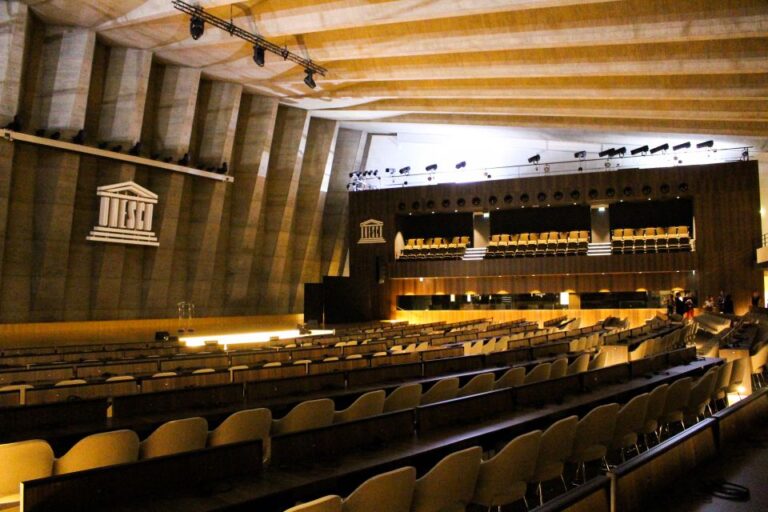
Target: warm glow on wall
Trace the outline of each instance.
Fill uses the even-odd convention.
[[[500,295],[505,295],[510,293],[506,290],[500,290],[496,292],[496,293]]]
[[[647,289],[643,288],[639,288],[634,291],[638,292],[647,292]]]
[[[540,290],[536,289],[535,290],[531,290],[530,293],[531,295],[536,294],[542,294],[542,292]]]
[[[600,288],[599,293],[610,293],[610,290],[608,289],[601,289]]]

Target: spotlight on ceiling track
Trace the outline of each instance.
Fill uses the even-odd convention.
[[[458,163],[455,166],[456,169],[461,169],[466,167],[466,161],[462,161]]]
[[[611,149],[604,150],[598,153],[598,156],[602,158],[608,156],[613,156],[615,153],[615,149],[613,148],[609,148]]]
[[[648,152],[650,148],[646,145],[639,147],[630,151],[631,155],[636,156],[634,155],[640,154],[644,154]]]
[[[673,146],[673,151],[677,151],[683,149],[687,149],[691,147],[691,143],[690,142],[687,142],[683,143]]]
[[[669,150],[669,145],[670,144],[666,143],[649,150],[651,154],[655,154],[661,151],[665,151]]]
[[[204,21],[201,17],[194,15],[190,18],[190,35],[194,40],[198,40],[204,33],[205,26]]]
[[[265,50],[262,46],[254,45],[253,50],[253,60],[259,67],[263,67],[265,64]]]
[[[586,158],[587,151],[580,151],[575,153],[574,154],[574,158],[582,159]]]
[[[626,147],[622,147],[617,149],[614,151],[614,154],[619,156],[622,157],[626,154]]]
[[[310,69],[306,68],[308,69],[305,69],[306,77],[304,78],[304,82],[309,88],[314,89],[316,88],[316,84],[313,77],[314,73],[314,71]]]
[[[536,154],[528,159],[529,164],[538,164],[541,158],[539,154]]]
[[[401,168],[399,171],[400,174],[407,174],[410,172],[410,168],[408,165],[407,167]]]
[[[699,143],[696,144],[696,148],[712,148],[714,144],[714,140],[710,140]]]
[[[438,167],[437,164],[431,164],[425,168],[426,171],[430,171],[432,172],[436,171]]]

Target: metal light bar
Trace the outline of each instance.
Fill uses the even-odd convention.
[[[311,59],[306,59],[296,54],[265,39],[257,34],[246,31],[238,27],[231,22],[222,19],[208,13],[201,7],[192,5],[182,0],[173,0],[172,5],[178,10],[188,14],[202,19],[207,23],[217,27],[233,36],[238,37],[254,45],[262,47],[271,52],[282,57],[285,60],[289,60],[309,70],[322,76],[325,76],[327,69],[315,63]]]

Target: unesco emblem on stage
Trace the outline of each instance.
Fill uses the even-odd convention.
[[[374,219],[370,219],[360,223],[361,235],[358,244],[372,244],[385,243],[385,239],[383,237],[383,222]]]
[[[131,181],[98,187],[97,195],[100,199],[100,206],[98,224],[90,233],[86,240],[93,241],[152,246],[156,247],[160,245],[155,234],[152,230],[154,206],[158,203],[158,195]]]

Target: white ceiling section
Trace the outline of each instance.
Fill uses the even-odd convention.
[[[47,22],[91,27],[109,44],[150,49],[163,61],[198,67],[211,78],[242,83],[252,92],[280,97],[284,104],[313,110],[313,115],[342,121],[342,126],[378,133],[398,133],[398,148],[431,147],[435,154],[447,148],[469,148],[467,141],[489,138],[505,149],[487,160],[513,165],[526,163],[527,157],[540,152],[544,163],[584,149],[590,152],[625,144],[628,150],[646,144],[715,139],[717,148],[753,146],[753,154],[768,148],[768,2],[764,0],[639,0],[617,1],[545,0],[210,0],[198,4],[221,18],[233,17],[234,23],[329,69],[326,77],[316,77],[317,89],[306,88],[302,68],[269,52],[263,69],[253,64],[251,45],[209,25],[199,41],[189,37],[189,16],[175,10],[169,0],[25,0]],[[391,167],[406,156],[392,155]],[[482,143],[485,152],[492,151],[493,144]]]

